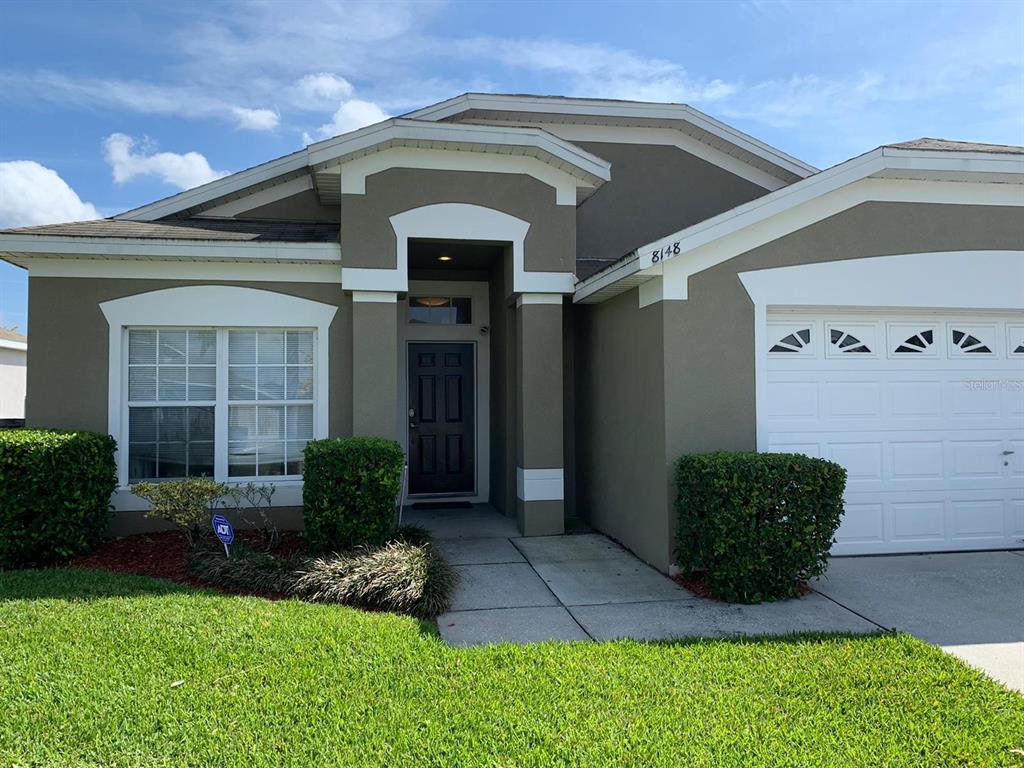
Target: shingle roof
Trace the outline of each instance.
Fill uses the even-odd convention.
[[[12,234],[69,237],[227,241],[319,243],[338,242],[339,224],[335,222],[316,222],[264,219],[219,219],[197,218],[149,222],[109,219],[15,228],[0,230],[0,234]]]
[[[5,341],[9,341],[27,343],[27,336],[23,335],[11,330],[0,328],[0,340]]]
[[[1005,154],[1024,154],[1024,146],[991,144],[931,138],[926,137],[905,142],[885,145],[886,147],[902,149],[917,149],[939,151],[950,151],[979,152]]]

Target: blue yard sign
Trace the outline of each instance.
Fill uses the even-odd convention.
[[[234,531],[232,525],[224,516],[218,514],[213,516],[212,520],[212,524],[215,534],[224,546],[226,555],[229,555],[228,549],[228,545],[233,543],[234,539]]]

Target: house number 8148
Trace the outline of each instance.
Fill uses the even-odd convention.
[[[679,254],[681,249],[679,240],[677,241],[652,252],[651,253],[651,260],[652,264],[655,264],[667,257]]]

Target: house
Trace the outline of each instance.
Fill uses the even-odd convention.
[[[27,337],[12,330],[0,328],[0,425],[20,425],[24,419],[25,407]]]
[[[106,220],[6,230],[0,233],[0,256],[29,270],[30,351],[27,420],[32,425],[107,431],[119,440],[116,529],[139,526],[141,504],[126,488],[136,480],[197,474],[277,483],[279,505],[300,503],[303,445],[311,438],[353,434],[395,437],[408,450],[412,498],[488,502],[516,519],[525,536],[560,533],[568,516],[579,515],[664,571],[672,559],[672,462],[679,454],[719,449],[799,452],[837,460],[850,471],[845,513],[835,554],[1021,547],[1024,521],[1024,148],[927,139],[882,146],[822,172],[686,105],[512,95],[468,94],[349,133]]]

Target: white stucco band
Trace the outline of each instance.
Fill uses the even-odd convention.
[[[389,220],[396,236],[396,265],[395,269],[342,268],[342,282],[344,290],[357,291],[391,291],[403,293],[408,291],[408,243],[411,238],[498,241],[510,243],[512,251],[513,279],[512,291],[519,293],[571,293],[573,289],[573,274],[569,272],[551,272],[529,271],[525,269],[525,239],[530,227],[529,222],[487,207],[462,203],[441,203],[412,209],[392,216]]]
[[[329,328],[338,307],[271,291],[230,286],[200,286],[179,287],[138,294],[101,303],[100,308],[109,325],[108,395],[108,431],[122,446],[127,444],[127,367],[124,363],[127,329],[133,326],[156,327],[199,327],[232,328],[249,327],[310,328],[315,331],[314,417],[314,438],[328,437],[329,411]],[[128,485],[126,454],[119,446],[117,454],[119,487]],[[138,500],[114,498],[117,508],[139,508]],[[218,408],[217,419],[226,419],[226,408]]]
[[[366,194],[366,177],[393,168],[399,168],[500,173],[528,175],[553,188],[556,196],[556,204],[575,207],[577,203],[577,188],[581,183],[579,179],[534,157],[478,152],[454,152],[449,150],[396,147],[386,151],[362,156],[347,162],[341,167],[340,189],[343,194]]]
[[[526,469],[517,466],[517,495],[520,500],[526,501],[564,500],[564,468]]]

